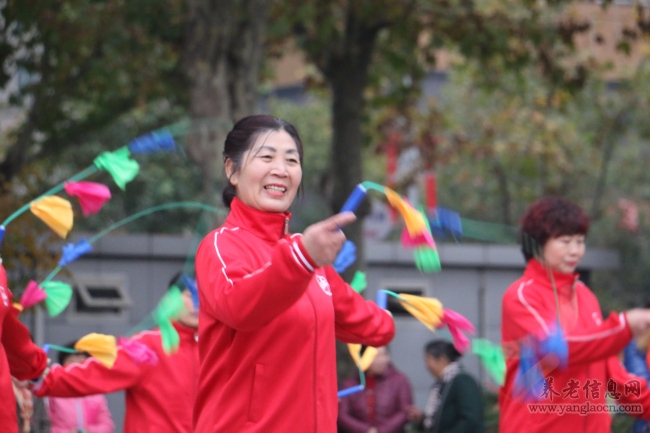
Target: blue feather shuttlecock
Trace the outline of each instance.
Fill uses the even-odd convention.
[[[85,239],[81,239],[75,244],[69,243],[63,247],[62,255],[58,263],[58,266],[61,267],[65,266],[74,261],[81,256],[91,251],[92,251],[92,245]]]
[[[132,154],[148,154],[162,152],[170,152],[175,151],[176,145],[173,137],[168,131],[156,131],[137,137],[126,145]]]

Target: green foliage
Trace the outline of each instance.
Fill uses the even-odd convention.
[[[13,103],[27,110],[27,119],[10,153],[11,159],[4,161],[0,168],[7,181],[15,175],[22,165],[40,156],[53,156],[73,146],[81,146],[87,135],[108,124],[124,113],[163,98],[173,104],[183,104],[186,98],[178,65],[178,46],[182,33],[182,2],[174,0],[158,2],[143,0],[125,2],[115,1],[72,0],[63,3],[58,1],[21,1],[10,0],[4,3],[0,59],[20,80],[13,90]]]
[[[647,165],[649,161],[650,136],[646,121],[650,96],[645,84],[650,77],[646,59],[632,76],[622,78],[613,89],[595,69],[580,90],[556,89],[537,68],[527,68],[516,72],[502,71],[494,88],[482,86],[482,68],[477,64],[468,62],[453,69],[444,96],[435,110],[436,115],[444,117],[445,130],[438,130],[438,195],[441,204],[459,210],[464,217],[514,225],[530,203],[543,195],[564,196],[580,204],[593,218],[588,245],[612,248],[621,253],[622,267],[619,272],[597,273],[591,284],[603,298],[605,310],[627,308],[631,304],[642,305],[650,298],[650,242],[647,216],[650,212]],[[624,214],[620,199],[630,200],[639,210],[639,227],[635,230],[623,227],[621,221]]]

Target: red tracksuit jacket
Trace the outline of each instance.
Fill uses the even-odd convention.
[[[131,337],[152,349],[158,357],[156,365],[136,364],[120,345],[114,366],[110,370],[93,357],[83,362],[67,366],[53,365],[40,388],[33,391],[36,396],[71,397],[108,393],[125,390],[126,394],[126,410],[123,433],[192,433],[192,410],[196,393],[198,373],[198,344],[196,340],[196,330],[174,323],[180,337],[180,343],[178,351],[170,355],[164,354],[159,330],[141,332]]]
[[[34,379],[41,375],[47,364],[47,354],[32,342],[29,331],[18,319],[19,310],[12,305],[12,295],[8,288],[7,279],[4,267],[0,263],[0,334],[2,341],[0,348],[0,427],[3,432],[18,432],[18,425],[16,411],[16,402],[12,386],[11,375],[20,380]]]
[[[336,433],[337,405],[337,389],[335,339],[378,346],[387,344],[395,333],[392,317],[373,303],[366,301],[346,284],[330,266],[316,269],[302,246],[301,235],[287,235],[290,213],[276,214],[258,211],[247,206],[235,198],[225,224],[208,235],[199,246],[196,261],[196,270],[200,296],[199,342],[201,361],[199,388],[194,414],[195,433],[284,432],[307,432]]]
[[[513,395],[513,387],[519,366],[518,351],[518,341],[529,335],[542,337],[548,333],[550,325],[555,322],[557,314],[553,291],[547,270],[533,258],[526,267],[523,277],[513,283],[504,294],[502,313],[502,340],[507,362],[506,379],[499,395],[500,413],[500,433],[547,433],[551,432],[594,433],[610,432],[611,416],[603,406],[606,402],[606,393],[611,392],[612,400],[622,405],[633,403],[641,404],[643,408],[642,418],[650,419],[650,392],[644,379],[626,373],[617,356],[631,339],[631,333],[624,314],[612,314],[604,321],[597,298],[582,282],[578,281],[578,275],[553,273],[559,297],[560,320],[568,342],[568,367],[564,369],[545,366],[543,374],[547,379],[547,385],[535,402],[524,402]],[[556,413],[533,413],[534,410],[552,410]],[[540,403],[544,405],[531,407],[530,403]]]

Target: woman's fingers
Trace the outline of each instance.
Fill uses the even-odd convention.
[[[326,229],[332,231],[336,231],[345,226],[355,221],[357,216],[351,212],[343,212],[332,216],[316,224],[323,224]]]
[[[305,230],[302,241],[305,248],[312,259],[318,267],[324,266],[333,263],[346,238],[340,228],[356,220],[356,216],[351,212],[344,212],[312,225]]]

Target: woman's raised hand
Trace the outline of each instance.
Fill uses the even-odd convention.
[[[340,228],[355,221],[357,217],[351,212],[343,212],[307,227],[303,234],[302,241],[304,247],[311,258],[315,262],[318,267],[324,266],[334,262],[346,239],[344,234]]]
[[[627,310],[625,313],[628,323],[634,337],[637,337],[642,335],[650,329],[650,309],[642,308],[634,308],[636,309]]]

